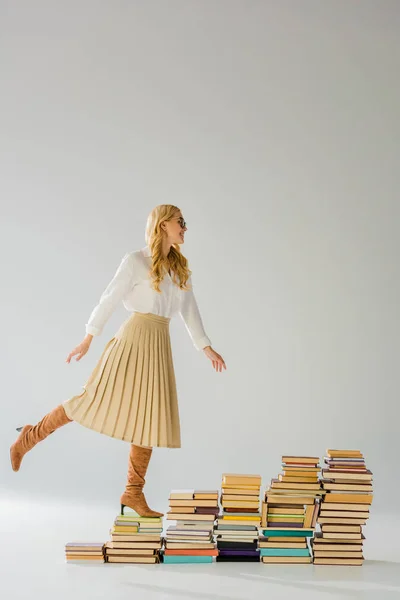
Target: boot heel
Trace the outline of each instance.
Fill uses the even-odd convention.
[[[23,428],[23,426],[19,427],[18,428],[17,426],[16,431],[21,432]]]
[[[126,505],[122,504],[121,505],[121,515],[124,515],[124,509]]]

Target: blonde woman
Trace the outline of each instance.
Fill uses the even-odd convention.
[[[26,425],[17,429],[21,433],[10,449],[12,469],[18,472],[24,455],[56,429],[72,421],[104,434],[130,443],[127,483],[120,500],[122,514],[126,505],[142,516],[164,516],[148,507],[143,491],[145,477],[153,447],[179,448],[181,444],[177,394],[169,332],[170,319],[176,314],[180,314],[196,348],[203,351],[210,360],[214,369],[219,372],[226,368],[223,358],[212,349],[210,340],[206,335],[191,284],[191,273],[186,259],[180,249],[187,227],[180,209],[172,205],[158,205],[150,214],[147,221],[145,248],[125,254],[113,278],[101,296],[86,325],[86,337],[66,358],[68,364],[74,355],[78,361],[88,352],[93,336],[100,335],[106,322],[121,300],[131,314],[112,339],[107,343],[81,394],[73,397],[56,407],[34,426]]]

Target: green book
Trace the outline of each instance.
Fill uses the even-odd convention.
[[[144,517],[140,516],[137,514],[132,512],[132,513],[119,514],[116,518],[119,521],[124,521],[131,522],[129,521],[142,522],[152,522],[150,523],[158,522],[162,522],[162,518],[160,517]]]
[[[294,529],[263,529],[262,532],[263,536],[268,537],[286,537],[284,536],[293,537],[313,537],[314,530],[310,529],[298,528]]]

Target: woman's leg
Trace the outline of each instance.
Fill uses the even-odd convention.
[[[14,471],[18,471],[24,455],[36,445],[40,441],[44,439],[58,428],[72,421],[66,414],[63,405],[61,404],[44,416],[42,420],[34,426],[30,425],[25,425],[17,439],[10,449],[10,455],[12,467]]]
[[[123,514],[124,507],[127,506],[137,512],[140,516],[157,517],[163,516],[163,513],[157,512],[150,509],[147,504],[143,491],[142,492],[145,482],[145,476],[152,453],[152,447],[142,446],[131,444],[130,449],[128,468],[128,472],[126,488],[120,499],[121,505],[121,513]]]

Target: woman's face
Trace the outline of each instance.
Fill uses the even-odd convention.
[[[180,210],[179,212],[175,213],[174,217],[168,221],[164,222],[166,232],[168,237],[168,241],[172,244],[180,244],[184,243],[184,234],[187,228],[182,214]]]

